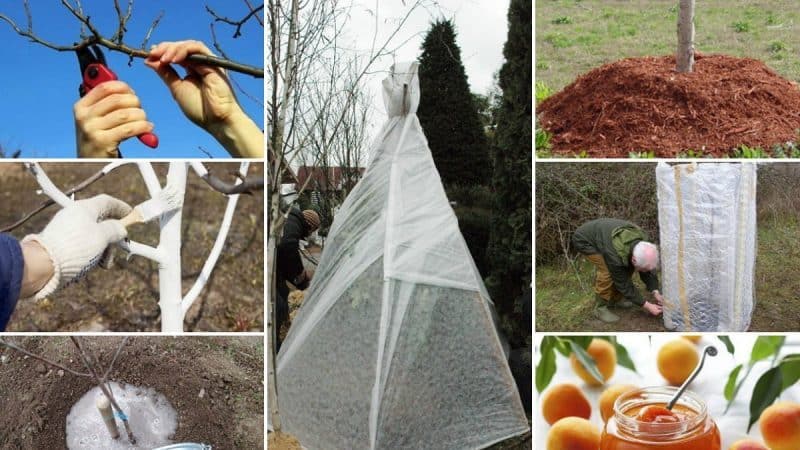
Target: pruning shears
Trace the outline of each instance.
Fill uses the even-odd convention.
[[[82,82],[79,87],[80,96],[83,97],[96,86],[107,81],[119,80],[116,74],[107,66],[105,57],[101,49],[96,45],[87,45],[76,50],[82,77]],[[149,147],[154,148],[158,147],[158,137],[153,133],[144,133],[137,136],[140,141]]]

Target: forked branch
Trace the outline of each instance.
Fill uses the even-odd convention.
[[[131,17],[133,0],[128,0],[128,6],[124,12],[120,6],[119,1],[115,0],[115,7],[118,18],[118,26],[111,38],[104,37],[91,20],[89,15],[85,14],[79,0],[74,7],[68,0],[61,0],[62,6],[68,10],[81,24],[81,41],[68,45],[62,45],[44,39],[35,33],[33,25],[33,19],[28,0],[22,0],[28,25],[24,28],[20,26],[8,15],[0,13],[0,20],[4,21],[9,24],[18,35],[28,38],[30,41],[60,52],[74,51],[92,44],[97,44],[110,50],[126,54],[131,58],[146,58],[149,54],[145,47],[154,30],[160,22],[163,12],[154,21],[146,33],[142,46],[137,48],[127,45],[123,41],[128,21]],[[263,78],[264,74],[263,68],[237,62],[224,58],[209,55],[191,54],[186,59],[195,62],[220,67],[259,78]],[[257,14],[258,10],[253,10],[250,14]],[[88,33],[83,32],[88,29]]]

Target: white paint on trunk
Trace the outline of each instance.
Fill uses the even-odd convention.
[[[95,404],[112,439],[118,439],[120,435],[114,416],[110,401],[108,399],[102,392],[97,398]]]
[[[158,247],[153,247],[129,240],[122,241],[117,244],[132,255],[142,256],[158,263],[159,271],[159,305],[161,312],[162,332],[182,333],[185,315],[208,281],[222,251],[234,216],[239,195],[230,195],[215,243],[195,283],[184,298],[182,292],[181,259],[182,235],[181,237],[182,206],[189,164],[200,177],[208,172],[201,163],[170,162],[166,183],[180,192],[180,207],[159,216],[160,234]],[[151,164],[147,162],[124,162],[116,161],[107,165],[103,170],[107,173],[125,164],[136,164],[151,198],[158,198],[162,188],[157,176]],[[28,163],[43,193],[63,207],[71,205],[74,200],[68,197],[52,183],[38,163]],[[241,162],[239,173],[246,177],[250,162]]]

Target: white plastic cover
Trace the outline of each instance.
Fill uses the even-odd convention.
[[[671,165],[659,163],[656,170],[657,174],[663,295],[665,300],[664,315],[665,326],[671,330],[715,332],[741,332],[748,330],[755,301],[754,290],[756,244],[756,167],[754,163],[710,163]]]
[[[492,317],[493,306],[460,232],[416,114],[420,96],[415,64],[396,65],[382,87],[389,118],[372,147],[372,159],[363,177],[346,200],[334,222],[309,291],[277,358],[278,405],[283,427],[309,449],[454,449],[481,448],[528,431],[528,424]]]

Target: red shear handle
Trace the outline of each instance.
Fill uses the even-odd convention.
[[[83,95],[88,92],[101,83],[118,79],[114,72],[104,65],[102,64],[90,64],[85,71],[83,75],[83,83],[81,91]],[[158,145],[158,137],[153,133],[148,132],[137,136],[140,141],[145,145],[151,148],[156,148]]]
[[[158,145],[158,137],[154,133],[148,132],[149,133],[144,133],[137,136],[140,141],[147,146],[151,148],[156,148]]]

